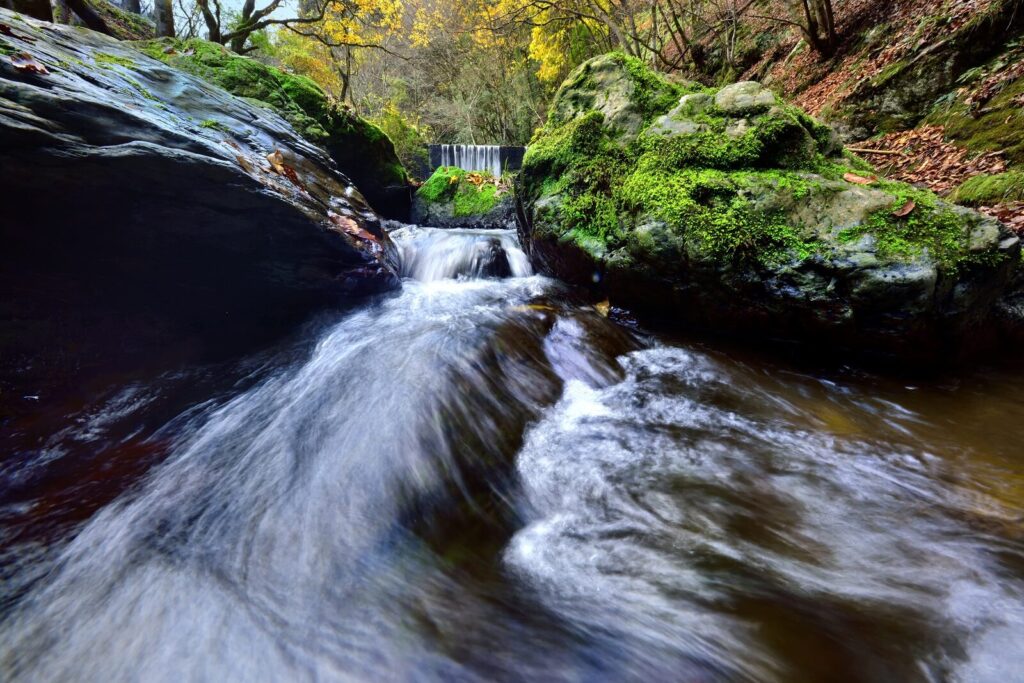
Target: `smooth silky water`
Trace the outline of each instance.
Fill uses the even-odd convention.
[[[958,378],[911,383],[848,370],[811,371],[770,358],[630,332],[580,304],[556,282],[533,274],[512,233],[405,228],[395,232],[406,278],[402,291],[315,329],[315,342],[260,364],[254,379],[185,411],[142,441],[161,444],[143,472],[111,479],[109,500],[53,533],[23,531],[46,514],[52,497],[5,502],[0,519],[5,562],[0,672],[11,681],[543,680],[548,681],[1012,681],[1024,674],[1024,372],[979,370]],[[132,385],[68,420],[68,430],[3,464],[4,486],[59,464],[62,441],[120,433],[133,459],[140,449],[138,432],[111,426],[131,423],[147,389]]]

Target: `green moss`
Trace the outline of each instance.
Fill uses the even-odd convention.
[[[153,101],[158,101],[154,95],[139,82],[129,77],[124,77],[124,80],[130,84],[140,95],[146,99]]]
[[[94,54],[94,58],[98,66],[109,69],[115,66],[119,66],[127,68],[132,68],[136,63],[132,60],[121,56],[100,52]]]
[[[227,126],[216,120],[212,119],[205,119],[198,124],[202,128],[215,130],[226,133],[230,132]]]
[[[839,236],[840,241],[851,242],[869,234],[875,238],[879,256],[899,260],[911,260],[926,251],[945,271],[954,272],[962,267],[991,260],[992,255],[987,253],[972,253],[968,248],[968,236],[963,218],[948,205],[939,206],[940,200],[933,193],[899,183],[880,181],[880,187],[894,196],[891,206],[873,213],[859,225],[843,230]],[[904,218],[893,213],[905,206],[908,201],[913,201],[916,207]]]
[[[491,211],[500,201],[496,179],[483,172],[483,182],[478,185],[467,180],[468,172],[456,167],[439,167],[417,191],[417,195],[428,203],[453,203],[453,216],[460,217],[485,214]]]
[[[1016,100],[1024,95],[1024,76],[1006,84],[1000,92],[985,104],[981,111],[971,112],[964,103],[958,101],[948,108],[929,115],[928,122],[944,125],[947,138],[975,152],[1002,151],[1006,159],[1013,164],[1024,164],[1024,136],[1020,132],[1024,127],[1024,108]]]
[[[485,183],[478,187],[469,182],[461,182],[455,196],[453,215],[457,217],[486,214],[498,204],[497,187],[491,183]]]
[[[997,174],[981,174],[973,177],[964,182],[954,193],[951,198],[954,202],[976,206],[991,205],[1004,202],[1019,201],[1024,201],[1024,172],[1018,171],[1013,171]]]
[[[2,39],[0,39],[0,55],[9,56],[14,54],[19,51],[8,43]]]
[[[842,177],[852,169],[869,173],[871,165],[842,151],[832,131],[795,107],[780,102],[769,114],[748,118],[751,128],[731,136],[724,131],[736,122],[713,107],[682,117],[706,128],[689,134],[641,134],[627,144],[606,128],[601,112],[591,110],[563,123],[551,119],[535,136],[524,159],[522,193],[525,205],[534,207],[534,229],[548,238],[573,241],[598,260],[615,251],[615,259],[644,260],[663,245],[677,239],[691,258],[752,260],[767,266],[815,258],[827,259],[842,254],[842,245],[873,234],[880,258],[909,261],[927,251],[943,269],[952,271],[993,258],[992,253],[973,253],[968,247],[968,220],[933,194],[899,183],[881,181],[874,186],[892,196],[892,205],[836,235],[820,225],[817,217],[806,215],[806,207],[858,200],[830,198],[850,186]],[[918,207],[903,218],[892,214],[910,199]],[[655,240],[649,231],[665,231]]]
[[[86,5],[90,7],[103,19],[105,24],[111,29],[112,35],[121,40],[138,40],[152,38],[155,34],[155,28],[152,22],[138,14],[123,10],[112,3],[101,0],[85,0]]]
[[[417,191],[417,195],[426,201],[432,203],[446,202],[453,198],[457,185],[466,172],[456,167],[446,167],[442,166],[437,169]]]
[[[611,53],[612,60],[622,66],[633,80],[634,86],[630,99],[643,118],[645,123],[649,123],[654,117],[668,112],[678,101],[682,94],[688,91],[677,84],[670,82],[661,74],[647,67],[641,60],[619,52]]]

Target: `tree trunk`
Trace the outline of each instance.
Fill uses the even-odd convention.
[[[246,42],[251,32],[244,31],[235,36],[229,41],[230,45],[229,46],[231,50],[239,54],[243,54]],[[243,29],[239,28],[235,31],[240,31]]]
[[[197,5],[201,12],[208,31],[208,40],[212,42],[222,43],[219,18],[219,10],[216,15],[210,9],[208,0],[197,0]]]
[[[154,0],[154,19],[156,27],[156,35],[159,37],[175,37],[175,32],[172,0]]]
[[[16,12],[27,15],[36,19],[53,22],[53,15],[50,0],[8,0],[5,2],[0,3],[0,6],[6,7]]]
[[[70,24],[73,17],[71,9],[67,5],[66,0],[55,0],[53,4],[54,20],[55,22],[63,24]]]
[[[66,4],[89,29],[109,35],[113,35],[112,31],[103,18],[95,9],[84,0],[65,0]]]

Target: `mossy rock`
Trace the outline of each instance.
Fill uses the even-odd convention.
[[[973,206],[989,206],[1007,202],[1013,202],[1024,201],[1024,172],[1018,171],[1013,171],[997,174],[980,174],[969,179],[960,185],[952,195],[952,199],[957,202]]]
[[[379,128],[330,99],[318,85],[307,77],[288,73],[253,59],[241,56],[218,44],[198,39],[184,40],[166,38],[136,43],[139,50],[174,67],[200,77],[240,97],[265,103],[282,116],[305,138],[325,148],[343,173],[350,177],[377,212],[392,218],[407,219],[409,210],[409,191],[408,178],[391,141]]]
[[[746,81],[715,90],[669,83],[630,58],[613,54],[582,65],[561,87],[546,125],[537,132],[525,156],[518,192],[525,219],[522,236],[536,267],[584,286],[651,319],[792,338],[817,337],[870,353],[901,353],[959,335],[985,322],[1019,262],[1019,241],[1002,224],[975,212],[948,204],[929,192],[873,177],[870,167],[845,152],[833,131],[756,83]],[[600,89],[609,82],[620,95],[605,98]]]
[[[457,167],[439,167],[416,192],[413,208],[413,221],[419,224],[437,227],[456,227],[510,229],[515,228],[514,199],[511,193],[500,189],[498,180],[486,173],[472,173],[480,182],[471,182],[469,173]]]
[[[1024,128],[1024,107],[1020,102],[1024,95],[1024,76],[1005,83],[999,92],[978,111],[973,111],[959,100],[947,108],[939,109],[929,117],[928,122],[943,125],[948,139],[977,153],[1001,151],[1004,158],[1013,165],[1024,165],[1024,137],[1021,133]]]

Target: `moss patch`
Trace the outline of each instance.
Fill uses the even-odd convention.
[[[200,128],[216,130],[225,133],[229,132],[229,128],[220,122],[213,119],[205,119],[199,123]]]
[[[417,196],[429,203],[446,203],[451,202],[453,206],[452,215],[456,217],[476,216],[487,214],[499,204],[500,197],[496,179],[488,174],[472,174],[482,177],[483,181],[478,184],[470,181],[467,177],[469,173],[457,167],[439,167],[417,191]]]
[[[97,65],[103,68],[110,68],[114,66],[120,66],[126,68],[131,68],[136,64],[133,60],[120,56],[101,52],[97,52],[94,56]]]
[[[843,230],[839,235],[840,242],[852,242],[865,235],[873,236],[877,244],[877,252],[880,257],[895,260],[909,260],[927,251],[945,271],[954,272],[963,266],[985,261],[989,255],[972,253],[967,247],[967,235],[964,229],[964,219],[948,205],[943,205],[933,193],[900,183],[882,181],[881,186],[894,197],[892,204],[871,214],[859,225]],[[914,202],[915,207],[907,216],[899,217],[894,214],[909,201]]]
[[[1018,171],[1012,171],[993,175],[981,174],[973,177],[964,182],[951,196],[954,202],[975,206],[993,205],[1004,202],[1019,201],[1024,201],[1024,172]]]
[[[1003,151],[1005,157],[1010,163],[1024,165],[1024,137],[1021,133],[1024,128],[1024,108],[1016,100],[1024,95],[1024,76],[1010,82],[979,111],[971,112],[963,102],[956,102],[951,107],[932,113],[927,122],[944,125],[947,138],[975,152]]]

